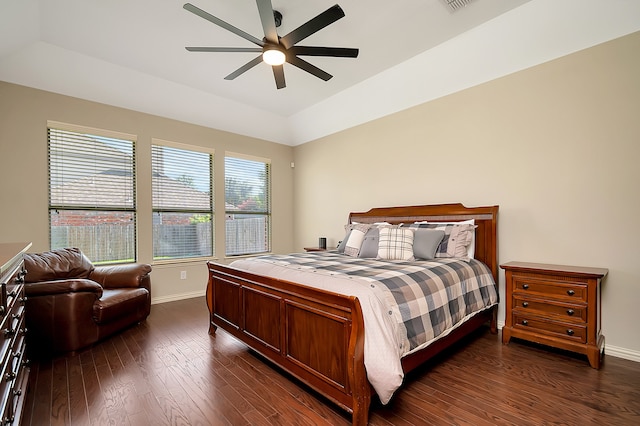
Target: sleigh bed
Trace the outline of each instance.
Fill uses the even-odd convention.
[[[365,365],[365,319],[377,315],[363,309],[371,309],[365,298],[333,291],[334,287],[315,287],[306,281],[305,271],[300,271],[298,280],[277,278],[277,274],[256,273],[244,268],[208,262],[209,278],[207,289],[207,303],[210,313],[210,334],[220,327],[234,336],[353,415],[353,425],[367,425],[371,398],[376,393],[376,382],[367,376],[368,369]],[[497,253],[497,222],[498,206],[468,208],[460,204],[376,208],[369,211],[349,214],[349,224],[399,224],[457,222],[473,221],[475,229],[472,254],[473,259],[465,263],[482,264],[495,291],[492,304],[468,315],[449,329],[399,357],[400,373],[407,373],[425,362],[461,338],[490,321],[492,333],[496,333],[498,266]],[[350,257],[334,252],[316,253],[321,261],[330,264],[339,256]],[[276,269],[294,259],[294,255],[264,261]],[[306,266],[303,262],[312,262],[313,253],[297,255],[304,264],[297,269],[311,269],[318,275],[318,270]],[[368,325],[368,345],[375,344]],[[331,281],[333,272],[326,272],[326,282]],[[379,398],[384,403],[391,395]],[[373,353],[368,352],[369,361]]]

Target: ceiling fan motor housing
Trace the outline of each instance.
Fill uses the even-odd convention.
[[[282,22],[282,15],[279,11],[275,10],[273,12],[274,16],[275,24],[276,27],[280,27]]]

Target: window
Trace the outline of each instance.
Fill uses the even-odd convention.
[[[213,181],[212,176],[213,154],[163,145],[152,145],[153,236],[153,260],[174,259],[213,256]]]
[[[136,258],[136,221],[134,136],[71,126],[50,122],[48,128],[50,244],[52,249],[67,247],[77,247],[95,263],[133,262]]]
[[[226,256],[262,253],[270,251],[270,223],[271,219],[270,194],[270,163],[266,160],[254,159],[233,155],[225,157],[225,187],[226,237],[225,242]]]

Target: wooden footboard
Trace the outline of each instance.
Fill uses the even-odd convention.
[[[364,328],[362,312],[357,298],[333,293],[250,273],[219,264],[208,262],[209,274],[207,301],[210,313],[210,334],[214,333],[217,326],[222,328],[353,415],[353,425],[367,425],[372,391],[366,377],[364,362]]]

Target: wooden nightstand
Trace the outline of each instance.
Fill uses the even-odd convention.
[[[600,369],[601,357],[604,351],[604,337],[601,333],[600,285],[603,278],[608,273],[608,269],[519,262],[510,262],[499,266],[505,270],[505,325],[502,330],[502,340],[505,345],[514,337],[587,355],[591,367]]]
[[[304,250],[307,252],[314,252],[325,251],[328,249],[317,247],[304,247]]]

